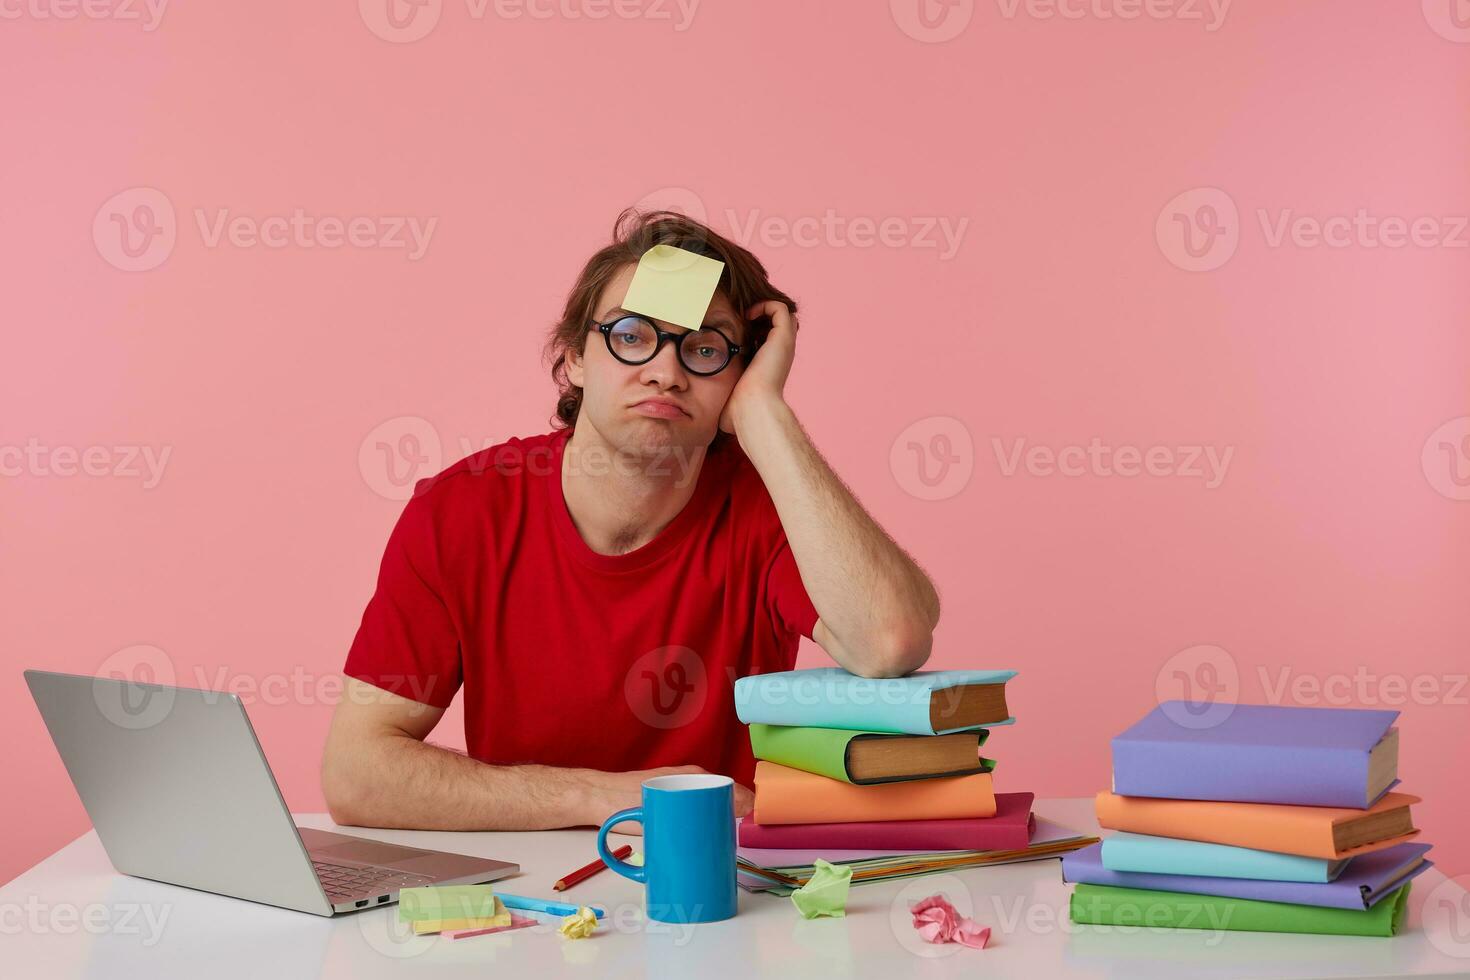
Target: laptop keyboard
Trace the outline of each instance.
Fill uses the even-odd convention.
[[[314,869],[330,900],[334,902],[384,894],[401,888],[418,886],[432,883],[432,878],[381,867],[367,866],[343,866],[320,861],[313,861]]]

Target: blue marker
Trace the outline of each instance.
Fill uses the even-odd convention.
[[[579,906],[549,900],[505,894],[497,891],[495,895],[500,899],[506,908],[560,915],[574,915],[578,913]],[[601,919],[606,914],[602,908],[592,907],[596,918]]]

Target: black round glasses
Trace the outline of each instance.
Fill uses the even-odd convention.
[[[702,376],[717,374],[729,365],[742,348],[731,341],[717,328],[708,326],[682,333],[663,331],[646,317],[623,313],[605,324],[589,319],[588,326],[601,332],[611,355],[622,363],[630,365],[644,364],[656,357],[666,341],[674,341],[679,362],[691,373]]]

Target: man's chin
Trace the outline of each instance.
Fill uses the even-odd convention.
[[[712,438],[696,431],[689,417],[672,420],[635,416],[628,425],[622,427],[615,445],[619,452],[632,456],[649,458],[666,456],[671,452],[692,453],[707,446]]]

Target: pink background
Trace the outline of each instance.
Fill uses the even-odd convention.
[[[788,395],[820,448],[877,519],[932,573],[946,603],[932,667],[1015,667],[1016,726],[991,738],[1001,789],[1087,796],[1109,784],[1107,739],[1189,680],[1244,700],[1402,708],[1404,789],[1425,796],[1418,818],[1447,873],[1470,872],[1470,848],[1452,836],[1470,802],[1459,768],[1470,742],[1467,573],[1467,255],[1470,150],[1470,46],[1442,3],[1236,2],[1214,31],[1199,19],[1102,17],[1104,0],[1067,19],[1038,6],[964,2],[927,32],[909,2],[811,5],[702,2],[683,31],[674,18],[509,18],[449,0],[421,40],[390,40],[380,3],[169,5],[158,24],[22,15],[0,31],[5,377],[0,390],[0,447],[47,446],[45,460],[0,477],[0,734],[13,796],[0,813],[0,881],[14,876],[89,826],[19,676],[29,666],[84,672],[136,668],[156,646],[154,666],[190,686],[288,685],[247,701],[291,807],[323,810],[317,776],[332,684],[371,588],[384,539],[400,508],[376,443],[453,458],[512,435],[544,431],[554,403],[539,347],[577,270],[622,207],[650,196],[698,209],[747,242],[802,305],[804,331]],[[391,248],[209,245],[194,215],[291,215],[438,218],[422,258]],[[1015,439],[1029,446],[1206,447],[1233,452],[1224,479],[1008,467]],[[1292,215],[1433,218],[1443,245],[1313,247],[1269,234],[1287,208]],[[174,248],[151,269],[127,272],[113,220],[162,194],[176,211]],[[170,447],[163,479],[149,489],[113,454],[110,475],[66,475],[65,447]],[[1189,271],[1175,217],[1206,223],[1216,187],[1235,208],[1204,271]],[[913,240],[930,218],[966,224],[955,255]],[[831,212],[844,228],[788,242],[780,230]],[[854,243],[845,223],[888,219],[888,244]],[[440,733],[459,742],[456,714]]]

